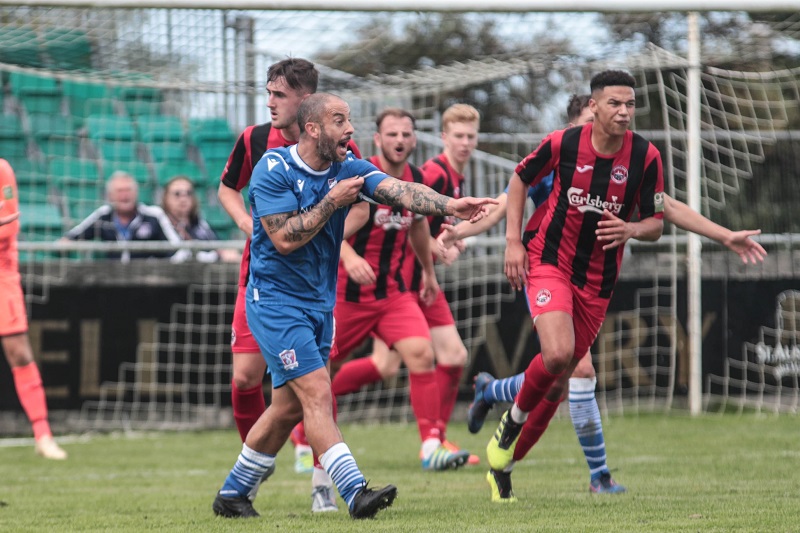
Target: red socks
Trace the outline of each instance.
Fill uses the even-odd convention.
[[[552,385],[560,375],[552,374],[545,368],[541,353],[536,355],[525,372],[525,378],[521,388],[515,400],[515,402],[520,409],[525,412],[531,412],[542,400]]]
[[[368,356],[350,361],[343,365],[335,375],[332,381],[332,389],[334,396],[348,394],[356,392],[363,386],[372,383],[381,379],[381,376],[371,357]]]
[[[409,392],[411,405],[417,420],[419,433],[422,441],[431,438],[442,438],[439,427],[440,421],[440,396],[434,371],[419,373],[409,373]]]
[[[529,415],[527,421],[524,425],[514,451],[513,459],[517,461],[521,460],[538,441],[547,428],[551,420],[557,411],[560,401],[552,402],[543,398]]]
[[[35,440],[52,435],[48,420],[48,414],[45,395],[40,374],[34,361],[26,365],[12,368],[12,374],[20,403],[31,423]]]
[[[435,369],[436,380],[439,389],[440,401],[440,410],[439,417],[441,421],[440,429],[442,441],[445,439],[446,427],[449,421],[456,402],[458,391],[458,387],[463,371],[463,367],[459,366],[453,366],[437,365]]]
[[[232,403],[235,422],[241,438],[242,442],[244,442],[250,430],[266,408],[264,396],[261,383],[255,387],[249,389],[241,390],[237,388],[236,384],[232,381]]]

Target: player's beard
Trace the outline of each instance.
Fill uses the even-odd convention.
[[[321,127],[317,150],[319,156],[324,160],[334,162],[339,162],[344,160],[344,158],[339,156],[338,149],[338,140],[334,139],[326,134],[324,127]]]

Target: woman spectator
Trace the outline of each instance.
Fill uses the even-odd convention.
[[[206,220],[200,216],[199,204],[193,183],[187,176],[179,175],[170,179],[164,187],[161,206],[178,234],[183,240],[218,240],[217,236]],[[239,253],[234,250],[219,250],[215,251],[197,251],[196,256],[197,260],[203,262],[212,262],[220,259],[224,261],[239,261],[240,257]]]

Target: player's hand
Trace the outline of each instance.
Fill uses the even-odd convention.
[[[506,248],[505,255],[504,271],[509,282],[514,290],[520,291],[523,290],[526,283],[529,267],[528,256],[527,252],[521,241],[509,241]]]
[[[454,225],[443,223],[441,226],[441,231],[436,240],[437,248],[436,252],[438,256],[444,255],[458,240],[458,231]]]
[[[633,235],[633,231],[630,225],[606,209],[603,210],[603,218],[598,223],[598,227],[596,234],[598,241],[611,241],[602,248],[604,251],[624,245]]]
[[[447,203],[453,207],[453,215],[461,219],[470,221],[472,223],[476,222],[488,215],[488,205],[495,205],[499,202],[493,198],[484,198],[464,197],[459,199],[452,199]]]
[[[19,212],[17,212],[1,217],[0,218],[0,226],[8,224],[18,219],[19,217]],[[0,200],[0,210],[4,206],[5,202]]]
[[[451,265],[457,260],[461,253],[457,246],[454,246],[444,251],[445,252],[441,254],[437,253],[436,256],[438,260],[442,263],[447,266]],[[438,250],[435,251],[438,252]]]
[[[339,180],[329,191],[327,195],[333,202],[336,207],[343,207],[351,204],[356,201],[364,183],[364,178],[360,176]]]
[[[420,300],[423,305],[427,307],[433,304],[440,290],[439,284],[436,278],[435,273],[430,275],[423,270],[421,283],[422,288],[420,292]]]
[[[368,285],[376,283],[377,279],[373,270],[369,264],[363,257],[353,254],[353,257],[346,259],[342,259],[343,265],[349,277],[354,281],[360,285]]]
[[[766,250],[757,242],[750,237],[761,234],[761,229],[757,230],[746,230],[731,232],[727,239],[723,240],[723,244],[733,252],[737,253],[745,264],[763,262],[764,258],[767,254]]]

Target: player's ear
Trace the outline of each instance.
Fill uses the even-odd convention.
[[[319,123],[308,121],[310,122],[306,122],[304,129],[307,134],[315,138],[319,137]]]

